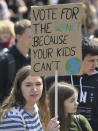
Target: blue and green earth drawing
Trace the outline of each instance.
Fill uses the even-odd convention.
[[[73,58],[68,59],[65,65],[65,69],[67,73],[67,74],[72,75],[70,74],[75,75],[79,73],[81,69],[81,65],[82,63],[80,59],[75,57],[71,57]]]

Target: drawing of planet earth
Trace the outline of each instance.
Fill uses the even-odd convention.
[[[70,74],[74,75],[78,74],[80,72],[81,66],[82,63],[80,59],[75,57],[71,57],[73,58],[69,58],[66,63],[65,65],[65,69],[67,73],[67,74],[72,75]]]

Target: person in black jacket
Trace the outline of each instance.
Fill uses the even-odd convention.
[[[94,39],[84,38],[82,41],[82,70],[83,74],[79,76],[74,75],[72,78],[74,79],[71,79],[71,76],[60,76],[58,77],[58,81],[64,81],[73,84],[78,90],[78,98],[77,98],[79,103],[78,110],[77,108],[77,113],[84,115],[89,121],[93,129],[93,131],[98,131],[98,70],[96,70],[97,63],[98,57],[98,44],[96,40]],[[46,79],[46,83],[47,91],[56,79],[53,77],[48,77],[47,75]]]
[[[28,53],[31,43],[31,22],[29,20],[25,19],[18,21],[15,23],[15,28],[14,26],[17,42],[17,43],[8,49],[7,54],[0,60],[0,102],[3,103],[1,102],[5,99],[6,95],[7,97],[11,88],[12,83],[14,79],[16,72],[22,67],[26,65],[30,64],[30,57]],[[9,57],[9,53],[12,58],[13,56],[13,60],[9,58],[6,57]],[[12,62],[14,63],[14,67],[12,67]],[[13,75],[11,78],[12,72],[13,69]],[[10,66],[9,64],[10,62]]]

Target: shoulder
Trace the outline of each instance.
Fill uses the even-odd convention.
[[[88,131],[92,131],[92,129],[89,122],[86,117],[82,116],[84,115],[79,114],[78,116],[77,114],[78,120],[82,128],[87,130]]]
[[[3,120],[10,119],[15,120],[19,121],[17,120],[21,120],[21,117],[19,113],[19,108],[16,108],[14,107],[12,108],[6,113],[2,115]]]
[[[8,121],[13,121],[16,122],[14,121],[19,122],[21,123],[22,121],[21,116],[19,112],[19,108],[16,108],[14,107],[10,109],[11,110],[6,113],[2,115],[2,122],[6,121],[10,122]]]
[[[0,53],[0,72],[4,71],[2,72],[6,71],[5,72],[7,71],[8,59],[7,57],[8,53],[8,49],[3,49]],[[5,70],[2,70],[3,69]]]
[[[24,130],[24,124],[19,113],[18,112],[17,113],[18,109],[12,108],[12,109],[2,116],[2,121],[0,123],[0,128],[1,130],[6,129],[7,131],[11,130],[10,131],[16,130],[14,129],[20,130]]]
[[[89,123],[87,119],[87,118],[80,114],[78,115],[73,115],[71,116],[75,119],[74,120],[82,124],[83,122],[84,125]]]
[[[9,60],[10,56],[12,56],[12,52],[11,54],[10,49],[6,48],[4,48],[0,53],[0,62],[7,61]]]
[[[78,116],[80,120],[87,120],[87,118],[80,114],[78,115],[76,116]]]
[[[84,123],[89,123],[87,119],[87,118],[80,114],[79,115],[75,115],[75,118],[76,116],[78,120]]]
[[[8,53],[9,49],[8,48],[4,48],[4,49],[0,51],[0,58],[3,59],[5,58]]]

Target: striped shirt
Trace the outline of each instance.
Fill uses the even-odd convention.
[[[37,111],[35,107],[34,109],[34,114],[32,115],[28,114],[24,109],[25,108],[17,107],[13,107],[12,109],[3,116],[3,121],[0,122],[0,131],[43,131],[41,122],[40,121],[39,114],[38,116],[38,111]]]

